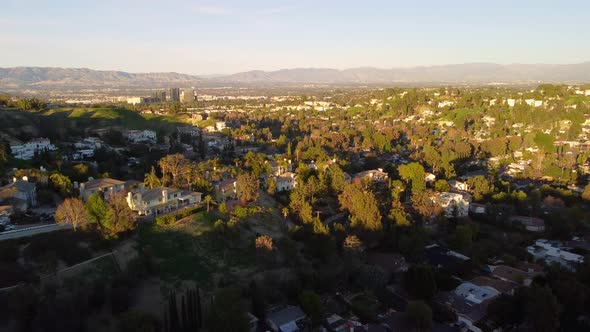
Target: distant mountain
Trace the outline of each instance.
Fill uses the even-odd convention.
[[[509,83],[546,82],[590,82],[590,61],[585,63],[566,65],[549,65],[541,64],[535,65],[519,64],[503,65],[488,63],[483,63],[448,65],[421,67],[384,69],[372,68],[356,68],[343,70],[307,68],[288,69],[268,72],[262,71],[250,71],[227,76],[221,79],[227,82],[254,83],[311,83],[334,84],[380,84],[403,83]]]
[[[590,82],[590,61],[578,64],[557,65],[543,64],[518,64],[502,65],[490,63],[480,63],[386,69],[370,68],[356,68],[341,70],[322,68],[307,68],[285,69],[274,71],[251,71],[228,75],[195,76],[177,73],[130,73],[119,71],[100,71],[82,68],[23,67],[7,68],[0,68],[0,89],[12,90],[17,89],[136,88],[153,88],[179,86],[245,85],[266,85],[285,84],[296,85],[309,84],[362,85],[368,84],[379,85],[411,83],[455,84],[518,83],[555,82],[567,83]]]
[[[12,87],[49,89],[54,88],[106,88],[110,87],[114,88],[121,87],[152,87],[176,85],[195,85],[202,81],[199,77],[190,75],[175,73],[141,73],[137,74],[118,71],[100,71],[83,68],[27,67],[16,67],[14,68],[0,68],[0,87]]]

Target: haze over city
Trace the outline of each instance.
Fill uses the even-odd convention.
[[[229,74],[243,71],[309,67],[336,68],[372,67],[385,68],[487,62],[503,64],[518,63],[572,64],[590,60],[590,46],[585,32],[590,31],[588,16],[590,5],[589,1],[531,1],[386,1],[316,1],[266,0],[244,1],[126,0],[82,1],[4,0],[0,6],[0,42],[4,45],[0,59],[0,67],[30,66],[73,67],[134,72],[177,72],[191,74]]]

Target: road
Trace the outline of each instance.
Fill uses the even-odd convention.
[[[36,226],[26,225],[22,225],[18,227],[14,230],[0,233],[0,241],[25,237],[31,236],[39,234],[62,230],[70,229],[73,226],[69,225],[47,224],[45,225]]]

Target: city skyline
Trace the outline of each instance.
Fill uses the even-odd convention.
[[[197,75],[228,74],[252,70],[276,70],[288,68],[329,68],[342,69],[360,67],[393,68],[468,63],[540,63],[563,64],[580,63],[590,60],[590,46],[579,31],[588,31],[590,24],[584,17],[590,5],[582,1],[520,1],[517,5],[504,0],[485,4],[458,0],[443,4],[433,1],[422,1],[418,4],[378,1],[355,2],[351,1],[325,1],[319,4],[311,1],[270,1],[260,0],[244,3],[237,1],[125,1],[78,2],[63,0],[46,3],[42,1],[16,1],[8,0],[0,14],[0,42],[7,46],[0,61],[0,67],[31,66],[74,67],[135,72],[178,72]]]

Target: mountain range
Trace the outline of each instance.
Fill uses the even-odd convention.
[[[500,83],[513,84],[544,82],[561,83],[590,83],[590,62],[575,64],[556,65],[546,64],[517,64],[503,65],[491,63],[479,63],[384,69],[366,67],[341,70],[322,68],[305,68],[285,69],[274,71],[264,71],[256,70],[229,75],[201,76],[169,72],[165,73],[131,73],[120,71],[102,71],[83,68],[29,67],[0,68],[0,90],[27,89],[96,88],[144,88],[231,85],[296,85],[313,84],[336,85],[377,85],[400,84],[482,84]]]

